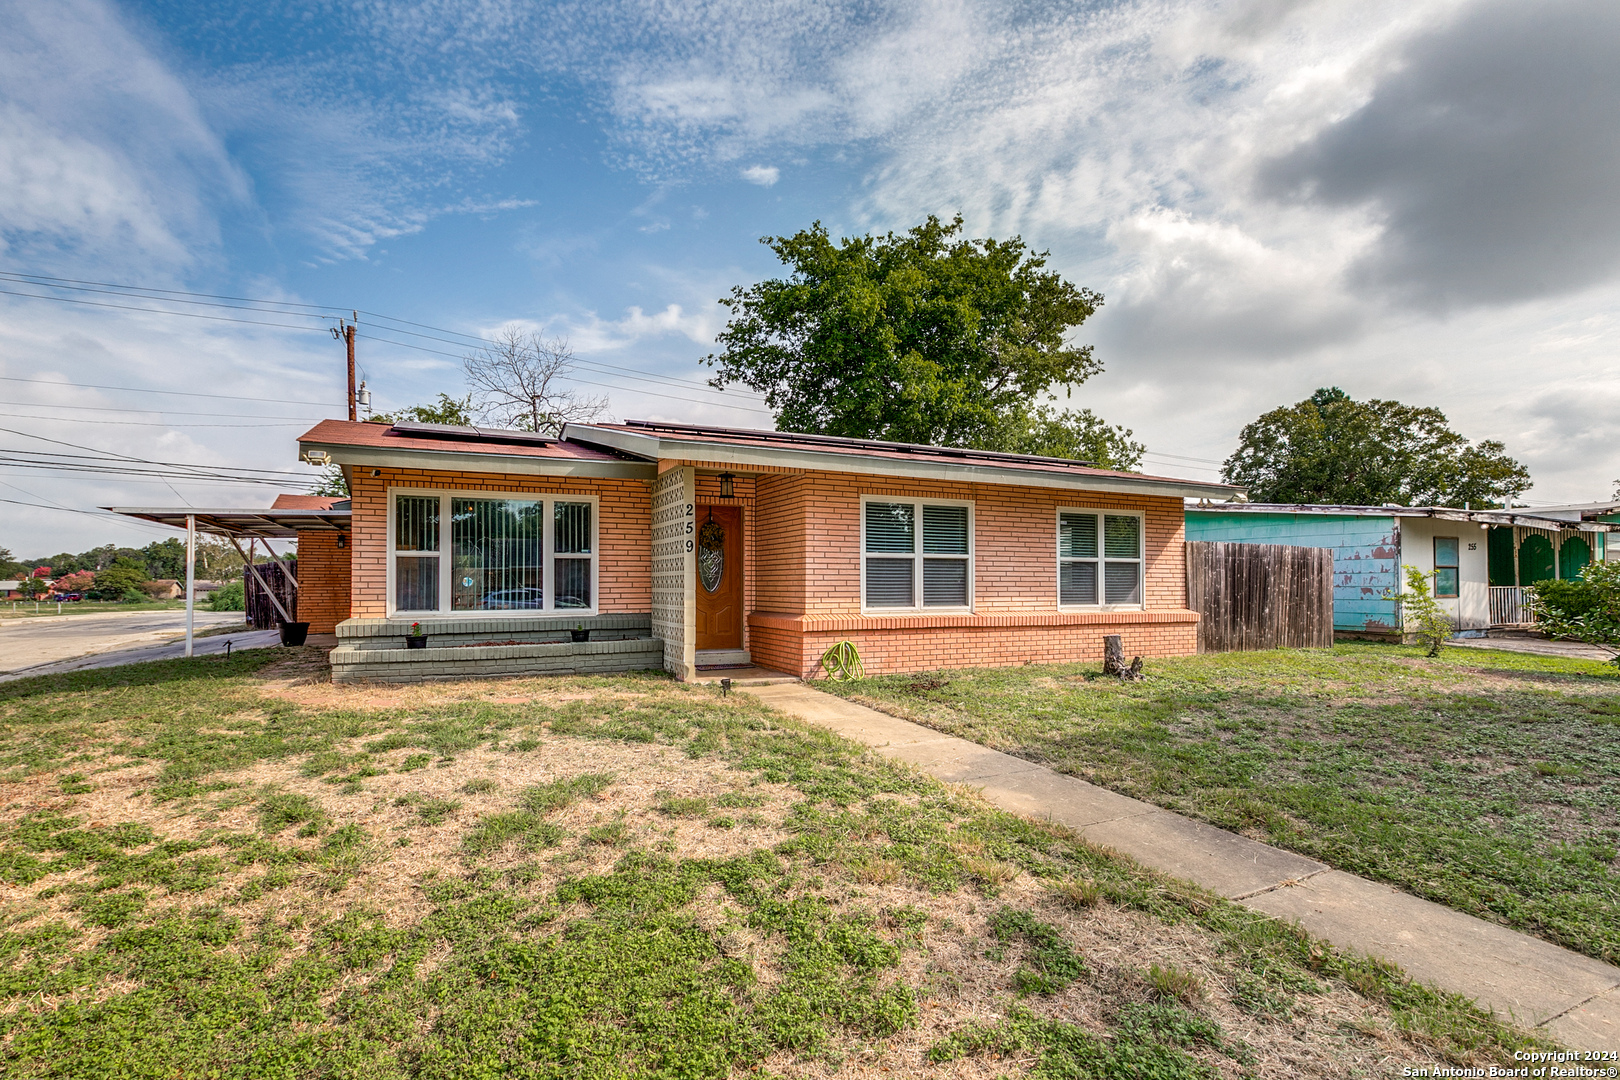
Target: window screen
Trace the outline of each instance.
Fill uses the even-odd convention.
[[[1434,596],[1441,598],[1456,598],[1459,594],[1459,539],[1455,537],[1434,537]]]
[[[863,593],[864,605],[871,608],[966,607],[971,604],[970,508],[919,502],[872,502],[864,505]]]
[[[1058,516],[1058,585],[1060,606],[1139,605],[1143,604],[1142,520],[1138,515],[1077,511],[1061,511]]]
[[[401,496],[396,500],[394,525],[395,573],[395,608],[402,611],[435,611],[439,605],[439,545],[440,501],[437,496]],[[431,555],[417,554],[424,552],[436,553]]]
[[[562,609],[591,608],[591,566],[592,506],[588,503],[559,503],[554,507],[554,530],[556,608]]]

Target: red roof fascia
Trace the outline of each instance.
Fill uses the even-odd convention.
[[[623,459],[613,454],[578,444],[559,441],[543,445],[528,443],[502,443],[393,434],[388,424],[325,419],[299,438],[299,442],[406,451],[425,451],[552,459],[618,461]]]

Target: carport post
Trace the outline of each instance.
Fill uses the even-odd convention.
[[[193,655],[195,562],[196,528],[195,515],[187,515],[186,522],[187,528],[186,551],[186,625],[185,656],[190,659]]]

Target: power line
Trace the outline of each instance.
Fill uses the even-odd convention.
[[[24,279],[36,279],[41,282],[61,282],[76,285],[87,285],[113,289],[154,293],[219,300],[229,300],[255,304],[282,304],[289,307],[300,307],[336,311],[351,310],[350,308],[311,304],[293,301],[274,301],[215,294],[207,294],[184,290],[173,290],[151,287],[127,285],[80,279],[71,279],[39,274],[27,274],[10,271],[0,271],[0,276]]]
[[[669,393],[661,390],[657,392],[665,397],[703,405],[711,405],[756,411],[769,411],[753,404],[740,404],[732,405],[711,400],[697,399]],[[460,359],[460,355],[367,334],[361,334],[360,337],[426,353]],[[582,384],[620,390],[631,389],[618,385],[571,377],[570,381]],[[647,394],[653,391],[640,391]],[[717,394],[723,391],[712,391]]]
[[[576,357],[570,357],[570,363],[591,369],[622,373],[648,381],[662,382],[715,393],[738,393],[763,398],[764,394],[751,390],[723,391],[692,380],[655,374],[591,359]],[[418,333],[393,326],[381,327],[386,331],[454,345],[487,346],[491,343],[486,339],[457,331],[400,320],[370,312],[364,312],[372,317],[431,329],[465,339],[465,342]],[[383,342],[389,339],[375,338]]]
[[[290,301],[277,301],[190,292],[5,271],[0,271],[0,279],[51,289],[71,289],[108,295],[137,297],[158,302],[178,303],[307,318],[329,319],[342,316],[323,315],[318,312],[341,312],[343,308]],[[487,339],[447,328],[406,320],[376,312],[365,311],[369,317],[401,325],[382,328],[393,332],[454,345],[488,345]],[[622,373],[644,381],[682,386],[704,392],[723,393],[728,391],[712,390],[694,381],[576,357],[572,362],[589,369]],[[67,298],[0,290],[2,294],[140,311],[307,330],[311,327],[202,315],[198,313],[82,301]],[[739,389],[728,392],[764,398],[758,391]],[[413,326],[435,333],[421,334],[400,327]],[[315,309],[309,312],[287,310],[295,307]],[[439,337],[435,334],[447,334],[459,340]],[[235,301],[239,303],[215,303],[222,300]],[[160,296],[140,295],[157,292]]]
[[[281,314],[295,317],[328,319],[333,317],[313,313],[289,310],[285,307],[270,306],[280,301],[248,301],[252,306],[220,303],[209,300],[177,299],[145,295],[153,291],[174,292],[170,290],[153,290],[135,286],[109,286],[95,289],[88,284],[53,284],[49,282],[68,279],[47,279],[42,276],[16,274],[12,272],[0,271],[0,279],[11,283],[35,285],[42,288],[77,291],[131,298],[148,299],[159,303],[182,304],[270,314]],[[308,307],[315,305],[296,305]]]
[[[217,411],[193,412],[153,408],[73,405],[52,403],[39,403],[9,400],[8,405],[46,409],[61,409],[65,410],[189,416],[208,416],[225,418],[303,420],[319,420],[325,418],[280,414],[234,414]]]
[[[170,428],[279,428],[300,427],[314,421],[308,420],[289,422],[260,424],[228,423],[211,424],[197,423],[169,423],[107,420],[92,418],[64,417],[43,417],[33,414],[0,413],[0,416],[28,419],[47,419],[56,422],[88,423],[123,426],[144,426]]]
[[[0,428],[2,432],[83,451],[109,458],[116,458],[135,463],[197,469],[207,469],[216,467],[153,460],[54,439],[8,428]],[[240,471],[291,476],[306,476],[310,474],[286,470],[273,470],[249,468]],[[9,451],[13,453],[36,453],[31,451]],[[61,457],[69,457],[78,455],[55,455]]]
[[[194,312],[171,311],[154,308],[115,304],[72,298],[27,293],[10,290],[0,290],[0,294],[65,303],[123,310],[152,314],[162,314],[214,321],[302,330],[326,330],[324,326],[312,326],[267,322],[260,320],[247,320]]]
[[[177,396],[186,396],[226,400],[241,400],[280,404],[299,404],[333,408],[338,407],[329,402],[313,401],[298,399],[272,399],[241,395],[228,395],[126,387],[96,384],[66,383],[55,380],[0,376],[0,381],[5,381],[54,386],[69,389],[97,389]]]

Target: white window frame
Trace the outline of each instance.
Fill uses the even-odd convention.
[[[521,619],[525,618],[551,620],[598,615],[600,606],[601,526],[599,495],[580,493],[524,492],[398,487],[388,488],[387,511],[386,607],[388,618],[408,618],[415,620]],[[545,608],[453,611],[450,503],[459,498],[491,500],[539,501],[543,503],[543,587]],[[403,610],[396,607],[396,557],[431,555],[436,553],[395,550],[396,504],[399,497],[439,497],[439,609],[435,611]],[[590,569],[592,607],[555,609],[555,521],[555,503],[588,503],[592,506]],[[566,553],[561,557],[580,558],[585,556]]]
[[[1055,561],[1054,580],[1056,607],[1062,611],[1086,612],[1109,611],[1147,610],[1146,560],[1145,556],[1146,528],[1145,513],[1139,510],[1087,507],[1064,507],[1055,509],[1053,534]],[[1062,600],[1062,566],[1065,561],[1091,561],[1083,559],[1068,559],[1062,555],[1062,519],[1065,514],[1088,514],[1098,518],[1098,538],[1097,568],[1098,603],[1093,604],[1065,604]],[[1138,566],[1142,600],[1133,604],[1111,604],[1106,602],[1106,564],[1110,561],[1118,563],[1133,562]],[[1105,554],[1105,520],[1106,516],[1138,518],[1138,554],[1134,560],[1117,558],[1110,560]]]
[[[863,494],[860,498],[859,514],[860,518],[859,543],[860,558],[859,585],[862,615],[962,614],[974,611],[976,575],[976,519],[975,504],[970,500],[873,494]],[[866,591],[868,553],[866,547],[866,506],[870,503],[912,505],[914,512],[913,550],[909,557],[913,560],[912,593],[915,603],[912,607],[879,606],[873,607],[867,604]],[[923,550],[923,506],[965,507],[967,511],[968,550],[966,555],[924,555]],[[967,563],[967,604],[960,606],[923,605],[923,562],[925,558],[948,558],[961,559]],[[875,558],[903,558],[907,556],[899,552],[872,552]]]

